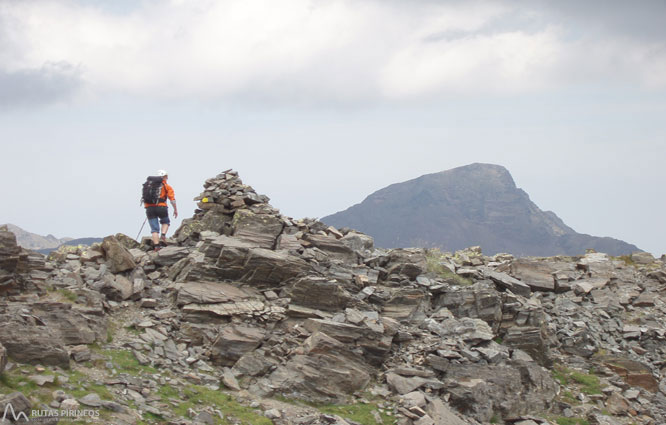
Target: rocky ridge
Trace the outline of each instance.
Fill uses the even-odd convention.
[[[476,247],[450,254],[426,249],[376,249],[371,237],[349,229],[337,229],[311,219],[296,220],[282,215],[230,169],[205,182],[194,217],[184,220],[167,247],[156,253],[123,235],[110,236],[90,248],[62,247],[47,258],[17,246],[13,233],[0,229],[0,373],[0,412],[11,402],[14,410],[97,409],[101,423],[123,424],[162,423],[351,424],[355,423],[444,424],[512,423],[523,425],[566,423],[627,424],[658,424],[666,422],[666,324],[666,264],[644,252],[617,259],[594,251],[580,257],[518,258],[505,254],[486,256]]]

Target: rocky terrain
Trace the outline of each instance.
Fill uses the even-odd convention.
[[[581,255],[589,249],[614,255],[629,254],[640,250],[636,246],[610,237],[598,237],[578,233],[568,226],[553,212],[543,211],[531,201],[527,193],[517,187],[507,168],[497,165],[477,163],[437,173],[425,175],[415,179],[391,185],[368,196],[364,201],[345,210],[322,218],[323,222],[338,227],[348,227],[356,229],[374,237],[377,246],[388,248],[413,247],[433,247],[453,251],[472,246],[482,246],[486,254],[506,253],[521,256]]]
[[[617,258],[593,251],[579,257],[517,258],[507,254],[484,255],[478,246],[447,254],[434,249],[377,249],[371,237],[349,229],[337,229],[311,219],[296,220],[282,215],[231,170],[206,181],[194,217],[186,219],[165,248],[156,253],[121,233],[89,248],[63,247],[46,257],[19,247],[12,232],[0,229],[0,354],[0,425],[26,422],[16,414],[25,413],[35,423],[182,424],[355,424],[450,425],[500,423],[511,424],[666,424],[666,303],[666,263],[644,252]]]

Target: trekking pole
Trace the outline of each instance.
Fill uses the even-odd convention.
[[[145,220],[144,218],[144,221],[136,238],[134,239],[138,241],[138,239],[143,229],[143,227],[144,227],[147,220],[147,216]]]

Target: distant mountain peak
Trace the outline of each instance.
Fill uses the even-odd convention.
[[[43,236],[29,232],[13,224],[8,223],[0,226],[7,226],[8,230],[16,235],[18,245],[24,248],[33,250],[54,249],[68,241],[73,239],[68,237],[64,238],[58,238],[51,234]]]
[[[320,219],[333,226],[355,228],[374,237],[377,245],[385,248],[416,246],[438,247],[448,251],[453,251],[471,246],[480,245],[486,254],[508,252],[517,255],[543,256],[584,254],[588,248],[614,255],[625,254],[640,250],[636,246],[611,238],[601,238],[578,233],[564,223],[554,212],[541,210],[530,199],[527,193],[517,187],[509,171],[503,166],[495,164],[475,163],[439,172],[423,175],[417,178],[385,187],[368,196],[364,201],[345,210]]]

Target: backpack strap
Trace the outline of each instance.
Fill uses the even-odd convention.
[[[168,191],[166,187],[166,184],[163,179],[162,182],[161,188],[163,188],[165,193],[165,197],[164,198],[160,197],[158,199],[158,204],[164,202],[165,204],[168,197]]]

